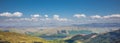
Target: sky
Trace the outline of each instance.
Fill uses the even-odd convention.
[[[62,24],[67,25],[74,24],[91,23],[102,23],[100,22],[105,23],[119,23],[120,19],[120,0],[0,0],[0,24],[1,24],[0,26],[11,26],[8,24],[11,24],[13,26],[20,25],[20,26],[24,24],[26,26],[30,25],[31,27],[31,25],[36,26],[49,24],[50,25],[56,24],[57,25],[64,25]]]

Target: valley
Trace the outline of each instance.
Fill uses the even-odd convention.
[[[113,30],[108,32],[102,33],[96,33],[82,34],[78,34],[74,35],[76,34],[68,36],[66,34],[67,37],[58,38],[55,37],[62,36],[64,35],[60,35],[56,36],[58,35],[50,36],[49,37],[47,36],[49,38],[52,37],[57,39],[45,39],[43,38],[46,37],[46,35],[44,36],[43,34],[44,37],[30,36],[29,34],[22,34],[8,31],[2,31],[1,29],[0,34],[0,43],[119,43],[120,41],[120,36],[119,38],[120,34],[120,29],[116,30]],[[79,33],[78,31],[77,33]]]

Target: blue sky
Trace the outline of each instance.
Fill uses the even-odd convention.
[[[83,15],[83,13],[87,15],[96,15],[94,14],[103,15],[108,15],[118,13],[116,14],[120,13],[120,0],[0,0],[0,12],[16,12],[16,11],[24,13],[24,16],[28,17],[30,14],[37,14],[46,15],[44,14],[52,15],[57,14],[62,16],[63,17],[68,17],[73,15],[77,13],[82,13]]]
[[[67,20],[67,24],[69,24],[69,23],[76,23],[76,24],[79,24],[79,23],[93,23],[93,22],[118,23],[120,21],[120,0],[0,0],[0,24],[7,25],[10,24],[10,23],[14,25],[16,25],[18,23],[23,25],[24,23],[28,23],[29,24],[29,22],[28,21],[32,21],[32,22],[30,22],[31,23],[35,24],[35,25],[39,25],[37,23],[41,23],[42,21],[40,21],[45,19],[48,24],[54,23],[54,24],[57,24],[57,22],[62,24],[63,23],[63,24],[66,23]],[[37,22],[33,22],[33,21],[37,21]],[[65,22],[61,22],[61,21],[65,21]],[[57,21],[58,19],[60,22]],[[26,20],[29,20],[26,22]],[[48,22],[48,20],[50,21]],[[45,21],[43,21],[44,23]],[[18,22],[18,21],[20,21]],[[23,21],[21,22],[21,21]],[[45,15],[46,15],[46,16]],[[107,20],[106,19],[107,19]],[[102,20],[102,21],[101,21]],[[113,20],[114,20],[114,21]],[[12,22],[12,23],[11,22]],[[22,23],[23,23],[23,24]]]

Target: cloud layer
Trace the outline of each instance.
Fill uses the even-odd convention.
[[[0,16],[9,17],[21,17],[23,14],[20,12],[8,13],[10,12],[3,12],[5,13],[0,13]]]
[[[6,25],[4,24],[8,25],[11,24],[16,25],[14,24],[18,25],[17,24],[21,25],[25,24],[23,25],[28,25],[33,24],[31,25],[35,24],[33,25],[39,25],[37,24],[42,25],[47,25],[45,24],[50,25],[54,25],[52,24],[57,25],[63,25],[78,24],[83,24],[86,23],[84,24],[89,23],[120,23],[120,14],[115,14],[100,16],[102,15],[95,15],[87,16],[84,14],[74,14],[73,17],[69,18],[63,17],[62,19],[60,15],[49,15],[53,17],[51,18],[46,14],[47,15],[34,14],[29,16],[31,17],[21,17],[25,15],[24,14],[20,12],[16,12],[12,13],[8,12],[2,12],[4,13],[0,13],[0,24],[2,25]]]
[[[101,15],[96,15],[92,16],[89,17],[93,18],[98,18],[98,19],[103,17],[99,16]]]
[[[95,18],[102,19],[100,18],[104,19],[115,18],[120,18],[120,14],[114,14],[110,15],[102,16],[98,15],[90,16],[91,18]]]
[[[73,17],[80,18],[86,17],[86,15],[84,14],[76,14],[74,15],[73,16]]]

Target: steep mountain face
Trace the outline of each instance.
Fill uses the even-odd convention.
[[[118,30],[117,30],[105,33],[101,34],[97,34],[95,33],[87,35],[77,35],[72,37],[71,39],[67,40],[66,41],[66,42],[71,43],[75,43],[77,41],[82,41],[82,43],[119,43],[120,41],[120,29]]]

